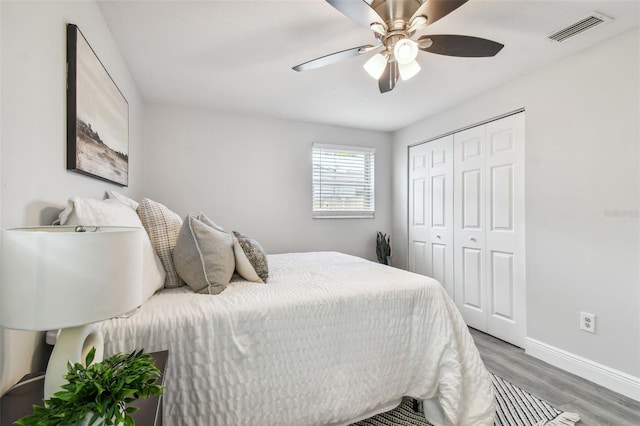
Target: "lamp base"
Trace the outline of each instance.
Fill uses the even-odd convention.
[[[68,373],[67,366],[68,362],[74,363],[79,362],[84,364],[87,355],[92,348],[95,347],[95,353],[94,362],[101,362],[103,358],[104,343],[102,334],[94,324],[62,329],[59,335],[49,360],[45,377],[44,388],[44,399],[49,399],[57,392],[61,390],[61,386],[68,382],[64,377]]]

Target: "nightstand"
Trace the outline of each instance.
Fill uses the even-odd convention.
[[[24,385],[10,390],[0,399],[0,425],[5,426],[13,425],[16,420],[31,413],[33,404],[42,405],[44,381],[44,373],[39,374],[30,374],[21,379],[19,383],[25,383]],[[162,426],[162,397],[151,396],[146,399],[141,399],[132,404],[140,409],[131,415],[137,426]],[[157,383],[164,384],[164,374],[168,357],[168,350],[151,353],[157,366],[161,373]]]

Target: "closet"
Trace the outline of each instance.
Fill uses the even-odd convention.
[[[455,301],[468,325],[516,345],[523,346],[526,332],[524,233],[524,111],[417,145],[409,148],[409,270],[436,278]]]

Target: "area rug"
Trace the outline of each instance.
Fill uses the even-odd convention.
[[[577,414],[560,411],[541,399],[534,396],[505,380],[491,373],[496,399],[496,413],[495,426],[572,426],[580,420]],[[412,399],[404,398],[401,405],[390,411],[353,424],[352,426],[433,426],[426,421],[422,412],[414,412]]]

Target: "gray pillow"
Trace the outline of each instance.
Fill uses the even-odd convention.
[[[232,236],[228,233],[209,225],[210,221],[203,214],[197,216],[190,215],[185,219],[177,239],[173,254],[173,262],[179,275],[191,289],[198,293],[213,294],[218,294],[224,290],[231,280],[235,267]]]
[[[265,252],[257,241],[236,231],[232,231],[235,236],[242,251],[256,275],[258,276],[263,283],[267,283],[268,273],[268,264]],[[245,276],[240,269],[238,272],[246,279],[253,281],[249,276]],[[241,253],[236,253],[236,257],[241,256]]]
[[[196,219],[205,224],[217,230],[222,232],[226,232],[224,229],[212,221],[203,213],[202,212],[198,212],[198,213],[195,217]]]

